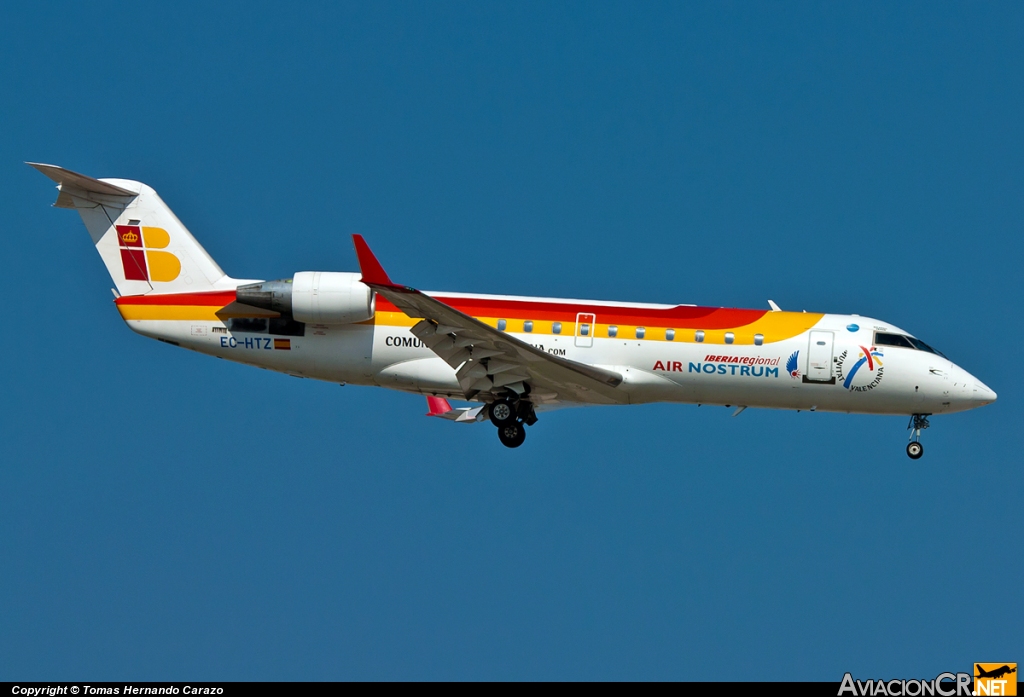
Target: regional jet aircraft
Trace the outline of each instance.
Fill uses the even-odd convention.
[[[910,416],[907,454],[914,459],[922,457],[921,431],[929,426],[928,417],[975,408],[996,401],[994,391],[921,340],[885,321],[860,316],[784,311],[769,300],[770,310],[611,302],[421,291],[392,281],[361,236],[353,236],[361,272],[302,271],[282,280],[235,279],[225,274],[150,186],[132,180],[91,178],[53,165],[29,163],[59,185],[55,207],[77,209],[114,283],[115,306],[132,331],[170,344],[246,364],[329,382],[379,386],[428,396],[429,415],[461,423],[492,422],[503,445],[518,448],[542,411],[565,406],[675,402],[735,407],[736,414],[749,407]],[[471,406],[453,408],[447,399],[467,401]]]

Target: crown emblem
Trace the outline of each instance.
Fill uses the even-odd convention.
[[[122,234],[122,241],[129,243],[133,243],[137,242],[139,238],[138,234],[132,231],[129,231]]]

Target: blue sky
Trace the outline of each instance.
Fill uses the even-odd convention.
[[[0,383],[0,679],[335,679],[363,678],[840,679],[845,670],[864,677],[929,677],[979,661],[1022,661],[1019,511],[1022,404],[1019,348],[1024,167],[1024,7],[1011,3],[574,3],[220,4],[213,6],[55,3],[9,5],[0,28],[0,180],[4,192],[6,317]],[[276,279],[300,270],[355,270],[350,233],[364,234],[394,279],[428,289],[761,307],[856,313],[884,318],[939,348],[1000,393],[997,404],[933,420],[923,460],[908,460],[903,418],[758,411],[669,405],[564,411],[546,415],[517,452],[501,448],[489,426],[462,427],[425,418],[421,397],[300,380],[219,361],[143,339],[127,330],[112,306],[108,278],[76,214],[50,208],[55,191],[24,160],[51,162],[95,176],[131,177],[152,185],[229,274]]]

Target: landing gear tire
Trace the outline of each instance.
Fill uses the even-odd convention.
[[[907,454],[911,459],[916,460],[922,457],[923,453],[923,446],[920,442],[921,432],[930,426],[928,418],[929,414],[913,414],[907,429],[911,431],[910,440],[907,446]]]
[[[505,399],[500,399],[491,403],[488,409],[488,414],[491,421],[499,429],[517,422],[517,411],[516,406],[511,400]]]
[[[499,439],[504,446],[511,448],[516,448],[520,446],[524,443],[526,436],[525,428],[523,424],[518,422],[514,422],[510,424],[498,427],[498,433]]]

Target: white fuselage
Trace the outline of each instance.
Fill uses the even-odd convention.
[[[970,409],[993,401],[996,395],[975,377],[939,354],[917,349],[873,344],[875,332],[903,332],[884,322],[861,316],[825,314],[808,330],[784,340],[750,345],[642,338],[632,335],[580,337],[570,326],[564,334],[509,333],[553,355],[615,371],[623,376],[622,388],[631,403],[670,402],[884,414],[942,414]],[[382,322],[379,316],[370,322],[344,325],[307,324],[302,336],[283,337],[231,328],[230,322],[186,320],[126,320],[134,331],[200,352],[285,373],[332,382],[379,386],[411,392],[461,398],[463,394],[453,369],[409,332],[409,327]]]

